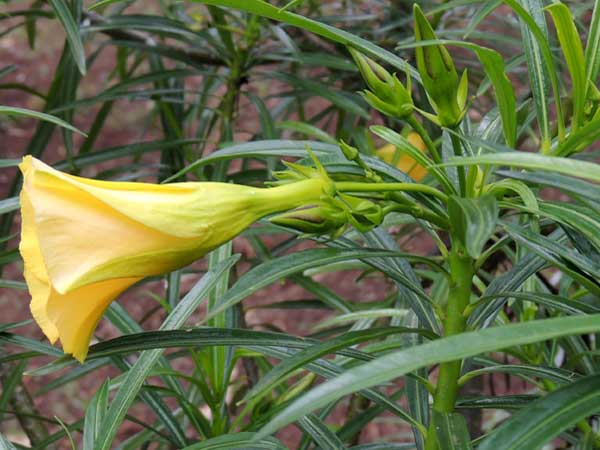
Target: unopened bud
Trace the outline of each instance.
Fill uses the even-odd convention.
[[[422,79],[423,85],[437,114],[437,120],[441,126],[453,127],[459,124],[463,117],[467,94],[467,76],[465,70],[459,84],[458,75],[451,57],[444,45],[438,44],[433,44],[420,47],[415,48],[417,67]],[[415,4],[413,8],[414,14],[415,42],[436,40],[437,36],[419,6]]]
[[[349,214],[349,220],[352,225],[360,231],[365,232],[381,224],[384,218],[384,213],[382,208],[377,204],[369,200],[358,197],[355,197],[343,194],[339,194],[341,200],[347,205]]]
[[[398,79],[395,74],[390,74],[385,68],[356,50],[348,48],[370,90],[364,91],[360,93],[370,106],[389,116],[396,117],[404,117],[412,113],[413,109],[413,104],[411,94],[410,77],[407,77],[407,88]]]
[[[269,219],[272,223],[299,231],[308,234],[320,235],[332,233],[335,233],[347,223],[345,211],[328,205],[319,205],[291,211],[274,216]]]

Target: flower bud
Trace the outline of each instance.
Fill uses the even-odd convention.
[[[361,94],[370,106],[389,116],[402,118],[411,114],[413,110],[413,104],[411,94],[410,77],[407,77],[407,87],[404,87],[395,74],[390,74],[387,70],[377,63],[356,50],[348,48],[370,90],[365,90]]]
[[[344,194],[339,194],[340,200],[347,206],[348,218],[349,222],[357,229],[362,232],[368,231],[381,224],[384,218],[384,213],[381,207],[377,204],[369,200]]]
[[[291,211],[271,217],[269,221],[277,225],[279,225],[312,235],[335,234],[347,224],[346,215],[345,211],[330,205],[319,205]]]
[[[339,146],[346,159],[350,161],[354,161],[359,157],[359,153],[358,149],[348,144],[344,141],[340,139]]]
[[[467,93],[467,72],[465,71],[460,81],[451,57],[445,46],[438,44],[433,44],[415,48],[417,67],[421,76],[423,85],[437,115],[436,121],[442,126],[454,127],[460,123],[464,115],[464,109]],[[435,40],[438,38],[419,6],[415,4],[413,8],[414,16],[415,42]]]

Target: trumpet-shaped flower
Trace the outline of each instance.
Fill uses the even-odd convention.
[[[427,169],[415,161],[411,156],[406,153],[401,153],[395,145],[391,144],[387,144],[376,150],[376,155],[387,163],[395,165],[400,170],[405,173],[418,182],[422,180],[427,174]],[[426,151],[426,146],[421,137],[415,132],[410,132],[407,137],[408,142],[425,154]]]
[[[24,261],[24,274],[32,298],[30,306],[32,315],[52,344],[59,338],[65,351],[81,361],[85,359],[92,334],[105,309],[123,291],[144,277],[162,274],[187,265],[235,236],[263,216],[317,202],[329,187],[330,180],[322,177],[310,178],[272,188],[260,188],[216,182],[191,182],[157,185],[144,183],[99,181],[64,174],[27,155],[20,166],[24,179],[21,195],[22,229],[20,251]]]

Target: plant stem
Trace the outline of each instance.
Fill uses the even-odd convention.
[[[464,196],[466,192],[466,186],[465,167],[459,166],[455,169],[457,169],[460,191],[461,195]],[[462,157],[462,147],[460,139],[455,133],[450,133],[451,140],[453,147],[455,157]]]
[[[415,192],[419,192],[433,196],[438,198],[447,204],[448,199],[447,195],[440,191],[430,186],[416,183],[374,183],[352,182],[337,182],[335,185],[336,190],[342,192],[379,192],[394,191]]]
[[[415,204],[411,205],[391,205],[383,210],[385,214],[393,211],[406,213],[411,215],[415,218],[420,219],[427,221],[436,225],[442,229],[448,229],[449,225],[448,220],[430,211],[425,209],[419,205]]]
[[[464,333],[466,326],[466,318],[463,313],[469,303],[474,272],[473,260],[464,253],[462,248],[454,242],[449,258],[450,271],[452,283],[449,287],[449,292],[444,323],[444,337]],[[458,382],[462,364],[461,360],[440,363],[438,379],[433,406],[434,410],[444,413],[450,413],[454,411],[455,404],[459,387]],[[438,445],[434,424],[431,420],[426,446],[426,450],[438,450]]]
[[[435,145],[430,137],[428,133],[420,122],[416,119],[414,115],[411,115],[406,118],[407,123],[413,128],[413,130],[419,134],[423,140],[429,152],[436,163],[439,164],[443,163],[442,159]]]

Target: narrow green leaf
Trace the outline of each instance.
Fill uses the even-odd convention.
[[[549,107],[551,100],[549,97],[549,93],[551,81],[548,72],[548,67],[544,64],[542,51],[532,31],[524,20],[520,18],[521,31],[523,43],[523,47],[528,70],[531,91],[542,142],[542,148],[546,149],[550,149],[552,137],[551,122],[551,117]],[[533,21],[538,27],[543,37],[548,39],[548,33],[546,21],[543,10],[544,6],[543,0],[521,0],[520,2],[526,12],[530,14]]]
[[[404,329],[397,327],[389,328],[378,328],[366,330],[352,331],[335,338],[331,339],[326,342],[313,345],[297,353],[291,358],[285,360],[264,375],[259,381],[246,395],[243,401],[260,398],[284,381],[297,369],[316,359],[326,355],[351,346],[371,340],[395,334],[399,334],[403,331],[412,332],[417,331],[412,329]]]
[[[278,280],[290,275],[301,272],[307,269],[346,260],[374,257],[396,256],[395,252],[383,250],[361,249],[355,249],[343,250],[323,248],[297,252],[267,261],[251,269],[238,280],[221,300],[220,305],[205,316],[201,323],[204,323],[221,312],[229,308],[260,289]]]
[[[3,114],[11,116],[22,116],[31,117],[40,120],[46,121],[78,133],[84,136],[88,136],[84,133],[63,120],[59,118],[49,114],[44,113],[23,108],[16,107],[0,106],[0,114]]]
[[[463,166],[479,164],[489,165],[512,166],[520,167],[528,169],[539,169],[551,172],[555,172],[596,181],[600,181],[600,164],[572,159],[567,158],[546,156],[532,153],[520,152],[506,152],[495,154],[486,154],[477,156],[457,158],[453,158],[448,162],[441,165],[444,166]]]
[[[540,207],[539,214],[549,218],[561,224],[576,230],[586,236],[596,249],[600,250],[600,215],[597,209],[587,207],[581,205],[556,202],[541,202]]]
[[[83,450],[93,450],[94,443],[97,438],[99,429],[101,424],[108,409],[108,389],[110,381],[107,378],[96,392],[91,401],[86,408],[85,414],[83,434]]]
[[[1,200],[0,201],[0,215],[3,214],[11,212],[19,209],[19,198],[17,197],[12,197]]]
[[[293,131],[297,133],[303,134],[307,136],[313,136],[325,143],[331,144],[337,146],[337,140],[332,137],[325,131],[313,125],[304,122],[294,121],[286,121],[280,122],[275,126],[278,128]]]
[[[592,183],[568,176],[555,173],[544,172],[538,171],[534,172],[518,171],[509,171],[499,170],[496,174],[524,181],[529,184],[548,186],[558,189],[566,193],[584,198],[600,205],[600,186]]]
[[[600,265],[573,249],[569,247],[558,244],[551,239],[528,229],[508,224],[502,224],[513,239],[549,261],[551,263],[560,267],[564,272],[580,282],[585,284],[589,289],[595,290],[599,290],[598,280],[600,280]]]
[[[506,302],[508,297],[500,295],[501,294],[518,290],[529,278],[548,265],[545,259],[534,253],[529,253],[518,261],[509,271],[493,279],[483,294],[484,297],[498,297],[494,300],[484,302],[479,306],[469,315],[468,322],[471,327],[484,327],[491,326],[496,316]],[[561,244],[565,242],[567,238],[561,228],[550,234],[549,238],[557,243]]]
[[[598,77],[598,73],[600,69],[600,0],[594,0],[594,6],[585,51],[585,57],[586,79],[595,85]]]
[[[467,358],[485,352],[494,351],[513,346],[539,342],[561,336],[600,332],[600,314],[586,316],[578,316],[534,321],[475,331],[448,337],[400,351],[396,351],[349,370],[343,374],[318,386],[296,400],[268,423],[259,433],[257,438],[265,437],[306,414],[346,395],[368,387],[378,385],[401,376],[416,369],[438,363]]]
[[[186,447],[180,450],[233,450],[237,449],[242,450],[287,450],[287,448],[279,441],[274,438],[270,437],[258,440],[256,438],[256,433],[248,432],[233,433],[215,437]]]
[[[318,417],[313,414],[309,414],[298,421],[302,430],[309,434],[319,449],[326,450],[346,450],[346,449],[342,442],[332,430]]]
[[[480,443],[477,450],[511,450],[534,449],[540,448],[545,444],[586,417],[600,412],[600,377],[593,375],[581,379],[554,391],[534,402],[514,415]]]
[[[493,373],[503,373],[515,376],[531,381],[531,378],[540,378],[553,381],[561,384],[570,383],[576,378],[576,374],[558,368],[538,366],[531,366],[519,364],[514,364],[510,365],[496,365],[474,370],[463,375],[460,379],[460,384],[462,385],[472,378],[486,374]]]
[[[94,450],[110,450],[112,442],[129,408],[134,401],[142,385],[162,353],[162,348],[143,353],[129,371],[114,398],[98,432],[99,437],[94,444]],[[234,256],[221,264],[212,271],[206,273],[187,294],[165,320],[161,326],[161,330],[173,330],[181,327],[219,280],[221,275],[228,270],[240,257]]]
[[[565,122],[560,95],[560,86],[558,78],[559,71],[555,64],[554,59],[547,36],[526,9],[524,9],[519,0],[502,0],[516,12],[520,19],[524,21],[539,47],[542,59],[547,69],[547,73],[553,92],[556,111],[559,141],[565,138]],[[541,147],[545,153],[549,150],[548,141]]]
[[[492,234],[496,226],[499,210],[495,197],[491,195],[484,195],[484,196],[473,198],[463,198],[456,196],[449,196],[448,209],[450,220],[454,235],[458,237],[460,241],[471,257],[475,259],[478,258],[482,251],[484,246]]]
[[[571,126],[574,133],[583,123],[587,89],[586,69],[585,65],[583,47],[571,13],[569,9],[564,3],[553,3],[547,8],[553,19],[557,32],[559,40],[567,65],[571,78],[572,86],[573,118]]]
[[[265,17],[301,28],[335,42],[358,49],[363,53],[369,56],[380,59],[389,64],[402,71],[408,70],[415,79],[419,79],[417,71],[405,61],[394,54],[366,40],[347,32],[331,26],[288,11],[284,11],[279,8],[261,0],[246,0],[243,2],[236,0],[193,0],[205,4],[226,7],[243,11]]]
[[[85,52],[78,25],[70,10],[69,10],[67,2],[60,0],[50,0],[50,3],[55,13],[62,24],[65,30],[70,49],[73,57],[81,74],[85,76],[86,70],[86,63]]]
[[[554,150],[553,154],[557,156],[568,156],[574,153],[579,153],[587,149],[600,138],[600,118],[597,118],[587,123],[583,126],[569,134],[568,138],[564,141],[558,144]]]

